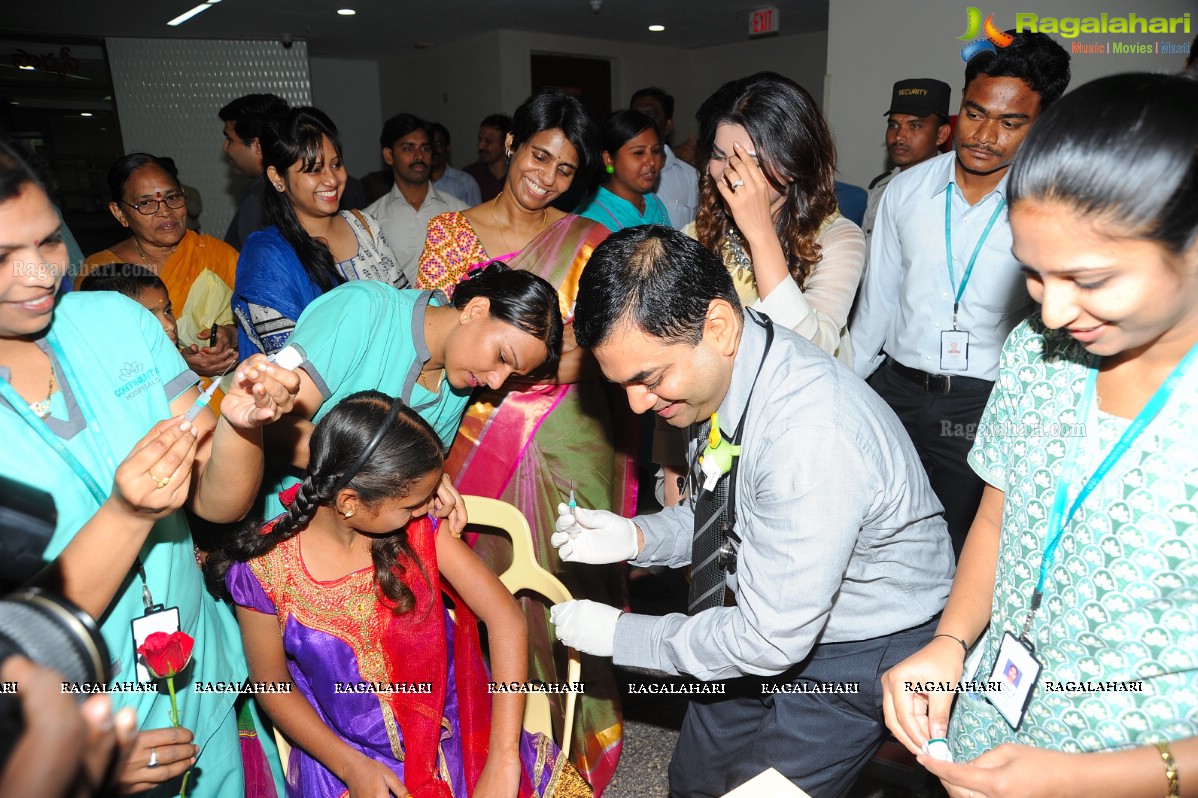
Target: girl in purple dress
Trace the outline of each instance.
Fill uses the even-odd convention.
[[[310,466],[303,482],[281,497],[288,511],[264,525],[248,525],[205,564],[210,578],[224,581],[236,605],[253,683],[290,692],[265,692],[259,696],[267,713],[293,744],[287,779],[290,796],[476,798],[591,794],[548,739],[522,733],[523,696],[517,692],[488,693],[488,683],[523,682],[527,673],[525,621],[511,594],[465,544],[427,515],[442,473],[443,458],[440,439],[426,422],[399,401],[373,390],[348,396],[317,425],[310,442]],[[488,628],[491,676],[482,662],[474,611]],[[443,592],[454,606],[453,617],[445,608]]]

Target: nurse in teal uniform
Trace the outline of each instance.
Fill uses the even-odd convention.
[[[433,427],[446,449],[451,444],[473,390],[480,386],[496,389],[510,377],[556,374],[564,330],[558,294],[542,277],[495,262],[478,271],[458,285],[451,303],[440,292],[397,289],[378,281],[354,281],[341,285],[314,301],[302,314],[288,342],[306,358],[297,370],[302,381],[293,413],[268,433],[270,453],[288,462],[268,465],[263,517],[270,518],[284,511],[275,493],[299,480],[281,475],[285,465],[302,471],[307,465],[307,440],[315,423],[345,397],[363,390],[378,390],[401,399]],[[448,477],[438,492],[436,515],[448,518],[456,532],[464,526],[466,514]]]
[[[988,485],[965,544],[949,598],[930,644],[883,675],[884,712],[895,737],[917,755],[928,739],[946,738],[953,762],[920,754],[918,761],[941,780],[951,798],[1187,798],[1198,795],[1198,481],[1198,121],[1198,82],[1176,74],[1109,75],[1072,91],[1038,117],[1012,164],[1008,188],[1014,255],[1025,265],[1028,291],[1041,310],[1014,328],[1003,347],[998,376],[968,461]],[[911,685],[954,685],[963,679],[963,691],[918,688]]]
[[[196,375],[190,371],[152,314],[125,297],[109,292],[56,294],[68,261],[60,221],[38,180],[12,151],[0,145],[0,374],[0,474],[50,492],[57,508],[57,527],[45,555],[53,566],[37,579],[97,618],[112,659],[111,688],[136,686],[139,681],[131,621],[146,615],[149,604],[160,605],[196,643],[191,665],[176,682],[180,729],[172,728],[167,691],[112,691],[113,707],[133,706],[141,731],[118,778],[122,791],[178,794],[181,775],[190,768],[187,795],[238,798],[247,795],[233,694],[197,692],[196,684],[245,680],[248,671],[233,614],[205,592],[182,505],[213,522],[232,522],[244,516],[258,488],[263,456],[260,428],[291,408],[299,385],[296,375],[256,358],[241,365],[218,419],[206,408],[190,425],[181,418],[199,397]],[[274,794],[270,777],[256,780],[254,795]],[[271,739],[265,737],[266,761],[277,760]],[[273,783],[282,784],[276,761]]]

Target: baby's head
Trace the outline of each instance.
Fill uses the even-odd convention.
[[[150,310],[160,322],[165,332],[174,345],[178,347],[177,327],[172,305],[166,286],[158,276],[143,266],[127,263],[112,263],[98,267],[84,278],[80,287],[81,291],[115,291],[132,299]]]

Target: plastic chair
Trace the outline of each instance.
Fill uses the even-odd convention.
[[[288,772],[291,747],[289,741],[276,727],[273,732],[282,766],[283,773],[285,780]]]
[[[514,595],[521,590],[535,592],[555,604],[572,600],[570,593],[557,577],[544,569],[536,560],[532,544],[532,534],[527,519],[516,507],[503,501],[467,494],[464,499],[470,525],[492,527],[503,531],[511,538],[513,545],[512,563],[498,578]],[[549,696],[542,693],[531,693],[526,695],[526,705],[523,723],[525,729],[531,732],[541,732],[553,739]],[[563,756],[568,757],[577,697],[577,693],[572,691],[565,694],[565,712],[563,732],[560,747]],[[579,653],[572,648],[567,648],[568,658],[567,682],[574,683],[580,681],[581,661]]]

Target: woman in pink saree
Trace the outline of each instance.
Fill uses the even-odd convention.
[[[562,564],[550,543],[558,506],[573,489],[579,504],[632,514],[636,496],[634,442],[618,434],[614,416],[627,410],[623,402],[611,402],[595,362],[573,344],[572,326],[567,324],[561,363],[555,381],[537,384],[508,382],[505,389],[476,392],[445,465],[461,492],[502,499],[517,506],[530,521],[539,563],[561,578],[574,595],[623,607],[623,566],[595,569]],[[576,173],[587,174],[597,162],[598,131],[577,99],[555,90],[542,90],[517,109],[506,143],[509,166],[504,188],[496,199],[462,212],[443,214],[430,221],[417,284],[450,292],[470,270],[495,259],[540,275],[558,289],[563,315],[569,323],[580,275],[593,250],[609,233],[602,225],[552,208],[549,204],[570,186]],[[618,694],[609,661],[584,657],[583,674],[588,689],[579,699],[572,760],[599,796],[615,770],[622,742],[622,720]],[[547,607],[528,600],[521,600],[529,625],[530,678],[548,683],[565,681],[564,652],[549,627]],[[489,535],[475,541],[476,550],[494,567],[503,568],[510,560],[510,545]],[[554,706],[556,721],[561,724],[563,704]]]

